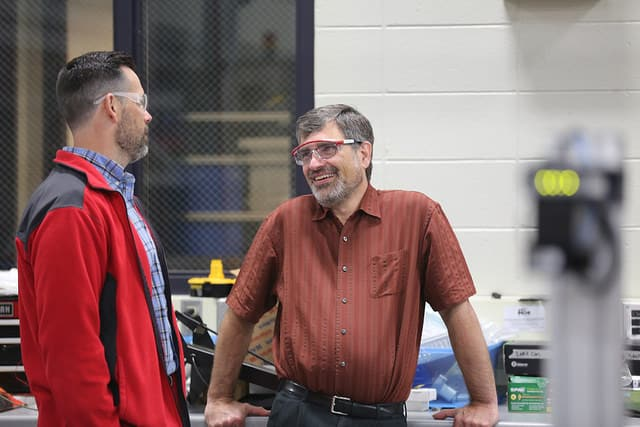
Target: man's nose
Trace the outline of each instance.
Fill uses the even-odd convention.
[[[311,154],[309,162],[309,167],[313,168],[316,167],[324,165],[325,159],[322,158],[316,149],[311,150]]]

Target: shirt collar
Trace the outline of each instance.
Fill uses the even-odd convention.
[[[379,219],[381,218],[381,211],[379,203],[379,197],[377,191],[370,183],[360,203],[358,210]],[[330,211],[330,209],[322,206],[316,201],[314,212],[312,214],[312,221],[318,221],[324,219]]]
[[[122,193],[128,199],[133,198],[133,193],[135,181],[135,177],[116,162],[97,152],[83,148],[66,146],[63,150],[79,156],[83,158],[93,165],[103,176],[109,184],[111,188]]]

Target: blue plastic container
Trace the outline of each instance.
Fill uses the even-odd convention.
[[[183,174],[183,179],[185,183],[185,211],[200,213],[227,211],[242,211],[246,209],[247,167],[239,165],[191,165],[184,165]],[[212,258],[243,257],[246,250],[242,222],[222,221],[215,221],[215,214],[212,220],[204,219],[186,219],[183,224],[183,235],[185,242],[185,252],[192,255],[205,256]]]
[[[214,223],[216,222],[192,222],[184,223],[184,233],[189,255],[206,256],[210,258],[242,257],[246,251],[242,227],[242,224],[230,222]]]
[[[240,211],[246,209],[247,167],[239,165],[199,165],[185,165],[183,175],[186,191],[186,211]]]
[[[413,383],[413,387],[435,388],[438,393],[437,399],[430,402],[430,406],[443,408],[452,407],[460,407],[469,403],[469,395],[461,372],[459,368],[451,348],[435,348],[421,347]],[[503,342],[499,342],[488,347],[490,358],[494,369],[496,368]]]

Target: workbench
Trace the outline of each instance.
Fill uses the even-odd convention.
[[[506,406],[500,406],[500,420],[496,427],[543,427],[552,426],[552,419],[550,414],[521,413],[512,413],[508,412]],[[37,423],[37,412],[29,409],[22,408],[18,408],[6,412],[0,413],[0,425],[5,425],[13,427],[36,427]],[[453,424],[452,419],[442,421],[433,419],[431,411],[420,412],[408,411],[408,427],[415,427],[450,426]],[[267,417],[248,417],[246,423],[246,427],[264,427],[267,423]],[[192,427],[204,427],[204,417],[200,409],[191,413],[191,421]],[[640,426],[640,418],[625,418],[625,426]]]

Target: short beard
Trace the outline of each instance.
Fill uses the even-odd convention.
[[[141,159],[147,155],[149,150],[148,143],[148,137],[146,128],[142,136],[136,139],[132,136],[130,129],[127,129],[126,123],[123,123],[118,129],[116,136],[116,140],[120,147],[129,157],[129,163],[133,163]]]
[[[329,191],[323,192],[310,183],[309,186],[318,203],[325,208],[332,208],[338,205],[347,199],[361,183],[364,178],[365,180],[365,170],[360,170],[359,172],[350,182],[346,181],[339,176],[334,185]],[[360,167],[358,161],[354,157],[354,162],[353,166],[356,168]]]
[[[348,192],[345,184],[342,180],[338,180],[335,185],[328,193],[324,194],[315,187],[316,186],[311,186],[311,190],[318,203],[322,206],[327,208],[331,208],[337,205],[346,199],[348,195]]]
[[[131,164],[145,157],[149,153],[149,148],[146,136],[143,136],[138,143],[141,145],[134,146],[131,148],[136,148],[129,153],[131,157]]]

